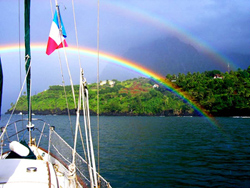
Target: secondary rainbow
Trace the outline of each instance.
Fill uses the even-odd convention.
[[[152,79],[158,83],[162,85],[173,93],[175,94],[187,103],[191,105],[199,114],[207,118],[212,124],[216,126],[220,129],[214,118],[211,115],[211,114],[204,109],[197,103],[193,100],[191,96],[177,87],[171,82],[165,79],[165,77],[147,68],[142,66],[135,62],[116,56],[115,55],[102,52],[99,53],[100,61],[100,62],[104,61],[108,63],[110,63],[121,66],[134,71],[140,74],[141,75]],[[69,47],[67,48],[66,48],[68,53],[78,53],[78,52],[82,55],[93,57],[97,57],[97,53],[96,50],[91,49],[83,47],[81,47],[78,49],[75,47]],[[13,44],[15,45],[0,46],[0,54],[2,55],[8,53],[18,52],[19,50],[23,51],[25,47],[21,46],[20,49],[18,44]],[[31,48],[33,52],[36,51],[44,51],[44,56],[48,56],[45,53],[46,49],[46,45],[42,44],[31,44]]]
[[[140,22],[152,25],[159,29],[172,35],[186,42],[191,44],[198,49],[202,51],[221,65],[227,70],[230,64],[230,68],[236,70],[238,66],[226,56],[219,52],[205,41],[195,36],[195,35],[179,25],[164,17],[164,18],[157,14],[152,12],[144,11],[144,10],[137,7],[129,6],[125,3],[118,1],[114,1],[112,2],[105,2],[106,8],[113,12],[115,12],[119,15],[123,15],[126,17],[131,17],[131,19],[136,20]]]

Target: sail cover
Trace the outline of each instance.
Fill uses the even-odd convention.
[[[30,63],[31,59],[30,48],[30,0],[25,0],[25,11],[24,15],[25,19],[25,67],[27,76],[26,81],[27,88],[27,92],[28,110],[28,114],[29,122],[31,119],[31,115],[30,91],[30,80],[31,74]]]

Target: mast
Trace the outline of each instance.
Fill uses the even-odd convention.
[[[31,62],[30,43],[30,0],[25,0],[25,8],[24,12],[25,22],[25,61],[26,77],[27,95],[28,114],[28,123],[27,127],[29,131],[29,142],[31,143],[32,136],[31,135],[31,131],[32,127],[33,127],[31,122],[32,118],[31,113],[31,99],[30,101],[31,95],[30,91],[31,85],[30,87],[31,71],[30,62]]]

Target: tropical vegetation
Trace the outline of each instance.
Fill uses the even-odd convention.
[[[202,73],[197,72],[184,74],[180,72],[178,75],[172,74],[167,74],[166,79],[171,83],[185,92],[192,97],[195,102],[200,105],[209,112],[214,115],[224,116],[239,115],[250,115],[250,65],[247,70],[238,69],[237,71],[223,72],[216,70],[210,71],[206,71]],[[107,81],[100,85],[99,97],[100,103],[100,114],[103,115],[197,115],[197,112],[188,104],[183,101],[177,96],[169,91],[164,87],[147,78],[135,78],[121,82],[117,80]],[[49,89],[32,96],[32,107],[34,112],[39,113],[61,114],[66,112],[65,92],[62,86],[50,86]],[[97,84],[88,84],[90,109],[92,114],[96,114],[97,110],[97,91],[96,93]],[[65,87],[69,107],[72,111],[75,109],[70,85]],[[23,95],[15,108],[17,112],[27,110],[26,96]],[[75,86],[76,99],[78,96],[79,86]],[[13,103],[12,106],[10,110],[14,107]]]

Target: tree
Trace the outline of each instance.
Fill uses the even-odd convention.
[[[172,76],[171,74],[167,74],[166,78],[169,80],[171,80]]]
[[[249,74],[250,76],[250,65],[247,69],[247,71]]]

